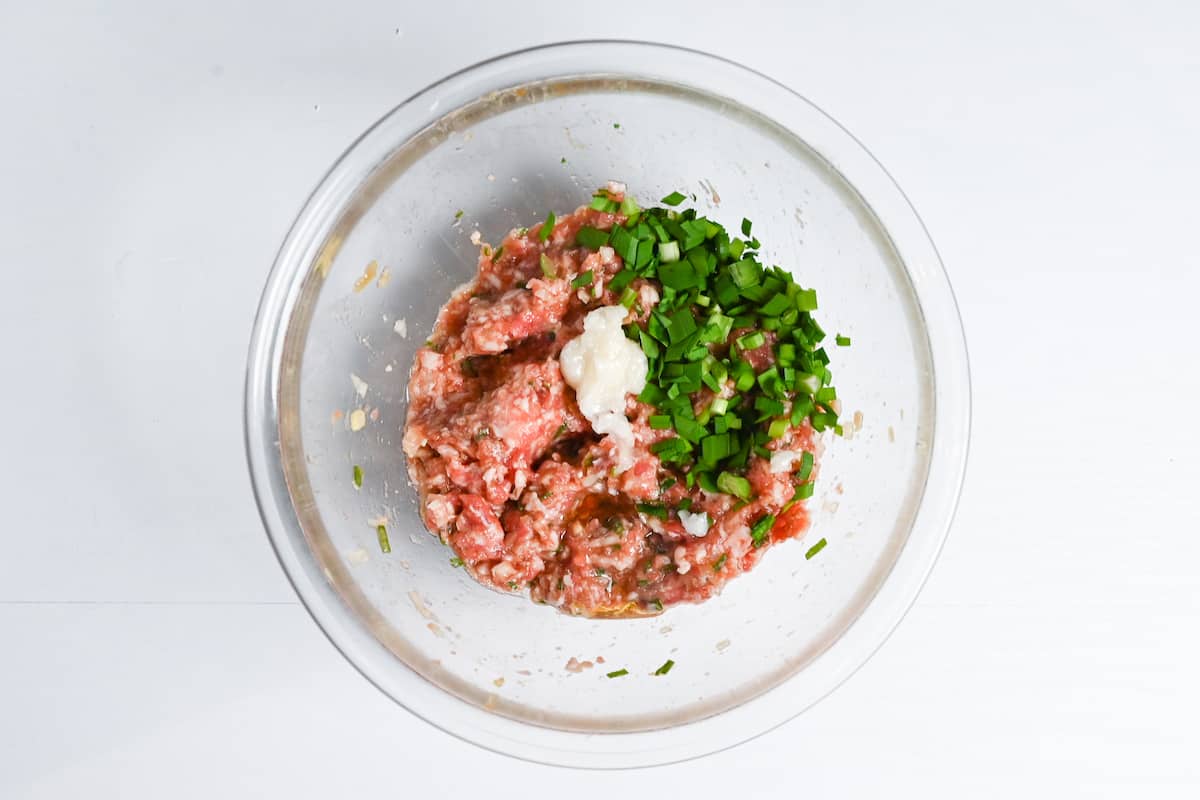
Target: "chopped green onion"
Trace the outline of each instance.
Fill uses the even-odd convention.
[[[765,337],[760,331],[755,331],[744,335],[735,340],[738,347],[743,351],[755,349],[765,344]]]
[[[661,505],[648,503],[637,503],[635,506],[638,512],[664,520],[668,518],[668,511],[666,507]]]
[[[453,567],[461,567],[465,564],[464,560],[460,557],[456,557],[451,558],[449,562]]]
[[[597,250],[601,247],[607,245],[609,240],[609,233],[593,227],[583,226],[576,232],[575,243],[591,250]]]
[[[811,474],[814,466],[814,457],[812,452],[804,451],[801,457],[800,468],[797,477],[802,481],[807,481]]]
[[[378,542],[382,552],[386,554],[391,552],[391,548],[387,530],[385,525],[381,524],[376,527],[376,529]]]
[[[749,237],[751,233],[752,224],[749,219],[743,218],[741,225],[741,231],[743,235]]]
[[[549,212],[546,219],[539,232],[539,241],[543,242],[547,241],[552,232],[556,222],[556,217],[553,212]]]
[[[768,535],[775,523],[776,517],[770,513],[761,518],[751,527],[750,532],[754,547],[762,547],[766,542]]]
[[[825,547],[827,543],[825,538],[823,538],[809,548],[805,555],[806,561],[812,558],[816,555]]]
[[[847,347],[851,345],[851,339],[847,337],[837,333],[835,340],[836,344],[841,347]]]
[[[611,679],[621,677],[629,674],[627,669],[623,668],[607,673],[607,678]]]
[[[720,557],[714,562],[712,567],[713,571],[720,571],[726,562],[728,555],[727,553],[722,553]]]
[[[627,309],[631,309],[637,300],[638,298],[638,294],[632,287],[626,287],[622,293],[619,300],[620,304]]]
[[[667,415],[651,415],[648,420],[651,429],[660,430],[670,429],[672,426],[671,417]]]
[[[669,263],[678,261],[680,257],[679,243],[673,240],[658,244],[658,255],[661,263]]]
[[[571,281],[571,286],[574,288],[582,288],[591,285],[594,281],[594,274],[593,270],[587,270],[587,271],[579,275]]]
[[[751,487],[749,481],[743,477],[736,476],[726,472],[722,472],[718,475],[717,482],[717,486],[721,491],[738,497],[743,500],[749,500],[751,495]]]
[[[640,206],[632,196],[627,194],[624,198],[620,205],[620,212],[627,217],[634,215],[641,210]]]
[[[353,465],[353,482],[356,488],[361,488],[363,483],[363,471],[361,467],[357,465]]]
[[[666,205],[674,207],[677,206],[686,199],[685,195],[677,191],[673,191],[673,192],[660,200]]]
[[[674,665],[674,660],[669,659],[653,673],[656,676],[662,676],[668,674],[671,669]]]
[[[541,271],[545,278],[554,278],[556,275],[556,268],[554,264],[546,254],[542,253],[539,259]]]
[[[464,214],[464,210],[460,209],[458,210],[457,210],[454,216],[456,220],[462,218]]]

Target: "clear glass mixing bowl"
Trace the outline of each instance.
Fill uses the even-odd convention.
[[[494,750],[543,762],[590,767],[624,767],[663,763],[708,753],[751,738],[793,717],[836,687],[881,644],[913,601],[935,560],[951,521],[965,467],[969,424],[969,377],[964,338],[950,286],[922,222],[888,174],[850,134],[803,98],[745,67],[692,51],[644,43],[582,42],[531,49],[479,64],[433,85],[400,105],[353,144],[312,194],[276,258],[256,321],[248,369],[245,430],[252,476],[266,529],[295,590],[329,638],[363,674],[399,703],[446,731]],[[477,586],[421,524],[400,449],[408,369],[441,304],[476,268],[472,231],[496,244],[508,230],[574,209],[609,179],[625,181],[636,198],[652,202],[678,188],[695,195],[700,210],[734,229],[747,216],[764,245],[764,261],[788,267],[821,297],[821,324],[854,340],[832,363],[846,418],[861,412],[861,431],[829,442],[812,506],[814,527],[806,540],[775,547],[755,571],[736,580],[716,599],[649,619],[597,620],[574,618]],[[386,520],[392,550],[385,555],[376,541],[376,524]],[[821,536],[829,545],[809,561],[804,553]],[[650,674],[669,657],[676,665],[666,677]],[[355,408],[364,411],[365,428],[350,425]],[[361,281],[371,261],[379,267],[373,281]],[[361,489],[351,479],[355,464],[364,471]],[[610,680],[604,674],[621,667],[630,675]],[[571,659],[596,665],[566,669]]]

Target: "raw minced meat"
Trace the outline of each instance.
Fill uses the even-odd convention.
[[[809,526],[804,503],[792,502],[795,476],[757,454],[744,471],[753,491],[750,501],[688,487],[677,465],[664,465],[649,447],[672,432],[649,427],[653,409],[627,394],[626,414],[634,434],[632,466],[619,470],[616,444],[592,431],[559,367],[563,345],[582,334],[585,316],[595,309],[619,304],[617,294],[604,288],[624,263],[609,246],[594,252],[574,244],[577,231],[584,225],[606,230],[624,221],[622,215],[583,208],[557,221],[544,243],[538,228],[511,232],[497,249],[483,247],[476,278],[456,292],[442,308],[430,341],[418,353],[410,376],[408,417],[403,442],[411,476],[419,491],[424,521],[480,582],[505,591],[527,591],[533,600],[576,615],[599,616],[651,615],[674,603],[701,601],[716,594],[728,580],[754,567],[773,543],[800,536]],[[639,278],[630,285],[638,298],[625,321],[643,320],[661,297],[656,283]],[[773,451],[814,451],[813,432],[807,420],[767,446]],[[764,513],[778,516],[766,540],[756,548],[749,529]],[[757,370],[773,361],[770,335],[763,346],[745,354]],[[697,410],[711,402],[714,395],[707,388],[695,398]],[[593,276],[587,285],[573,286],[572,281],[590,270]],[[678,517],[680,508],[688,509],[687,525]]]

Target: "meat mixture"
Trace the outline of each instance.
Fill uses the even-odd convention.
[[[686,464],[666,463],[651,448],[675,431],[650,424],[656,409],[627,392],[623,411],[633,438],[624,453],[615,433],[598,433],[580,408],[577,392],[565,379],[560,359],[564,347],[582,335],[590,312],[614,306],[622,322],[644,324],[664,294],[661,282],[639,276],[617,292],[607,286],[624,264],[611,246],[585,247],[575,241],[582,226],[605,231],[624,223],[622,185],[609,184],[607,208],[583,207],[549,225],[511,231],[498,248],[483,245],[476,278],[456,291],[441,310],[432,337],[418,353],[410,376],[408,417],[403,442],[412,479],[420,492],[423,520],[478,581],[502,591],[527,592],[531,599],[571,614],[608,617],[654,614],[675,603],[702,601],[716,594],[727,581],[755,566],[773,544],[801,536],[810,524],[804,501],[797,499],[796,465],[801,453],[816,451],[814,431],[807,417],[755,451],[741,472],[751,491],[746,499],[689,481]],[[770,335],[743,356],[758,372],[770,368],[775,358]],[[692,397],[697,415],[717,397],[733,394],[731,378],[715,392],[707,387]],[[755,523],[769,515],[775,519],[766,536],[751,534]]]

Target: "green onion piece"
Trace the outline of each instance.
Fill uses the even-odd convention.
[[[821,381],[817,376],[807,373],[797,373],[793,385],[793,389],[798,392],[802,392],[808,395],[813,395],[820,391],[821,387]]]
[[[680,257],[679,243],[673,240],[662,243],[658,245],[658,255],[661,263],[669,263],[678,261]]]
[[[722,472],[718,475],[717,482],[717,486],[722,492],[736,496],[740,499],[745,500],[749,500],[751,496],[751,487],[749,481],[743,477],[735,476],[728,472]]]
[[[627,309],[631,309],[637,300],[638,298],[638,293],[631,287],[626,287],[622,293],[619,301],[621,305]]]
[[[713,399],[710,408],[713,415],[721,415],[727,413],[729,406],[729,401],[727,398],[717,397]]]
[[[742,260],[730,266],[729,273],[734,283],[738,288],[743,290],[758,284],[761,276],[761,268],[756,262],[749,260]]]
[[[453,567],[461,567],[465,564],[464,560],[460,557],[456,557],[451,558],[449,562]]]
[[[671,669],[674,665],[674,660],[669,659],[653,673],[656,676],[660,676],[668,674]]]
[[[800,466],[798,477],[801,481],[807,481],[812,472],[814,464],[814,457],[812,453],[808,451],[804,451],[801,457]]]
[[[627,193],[620,205],[620,212],[627,217],[629,217],[642,210],[634,198]]]
[[[794,495],[794,500],[803,500],[808,499],[813,496],[815,488],[813,482],[806,482],[798,485]]]
[[[752,350],[762,346],[765,342],[765,337],[760,331],[755,331],[744,335],[735,340],[738,347],[742,350]]]
[[[593,227],[587,226],[583,226],[576,232],[575,243],[591,250],[597,250],[601,247],[607,245],[609,241],[609,233]]]
[[[623,268],[609,281],[608,288],[615,292],[619,292],[628,286],[637,276],[636,272],[627,268]]]
[[[385,525],[379,524],[376,529],[378,542],[382,552],[386,554],[391,552],[391,548],[387,530]]]
[[[827,543],[825,538],[823,538],[809,548],[805,555],[806,561],[812,558],[816,555],[825,547]]]
[[[722,553],[720,557],[714,562],[713,567],[713,571],[720,571],[722,567],[723,567],[727,560],[727,553]]]
[[[836,389],[833,387],[826,387],[816,391],[814,398],[817,403],[828,404],[836,399]]]
[[[655,606],[657,610],[661,612],[664,608],[663,604],[660,599],[654,597],[650,602]]]
[[[363,471],[361,467],[357,465],[353,465],[353,481],[356,488],[361,488],[363,483]]]
[[[752,224],[749,219],[743,218],[741,225],[741,231],[743,235],[749,237],[751,233]]]
[[[706,433],[704,426],[693,420],[680,416],[674,416],[673,419],[674,428],[679,435],[693,444],[699,443]]]
[[[651,429],[660,430],[670,429],[672,425],[670,416],[666,415],[651,415],[648,420]]]
[[[847,347],[851,345],[851,339],[847,337],[840,334],[836,334],[835,341],[837,345],[843,347]]]
[[[784,436],[789,426],[789,419],[781,417],[773,420],[770,424],[768,431],[769,436],[773,439],[778,439]]]
[[[791,308],[792,304],[788,297],[782,294],[774,294],[759,310],[762,314],[773,317],[778,317]]]
[[[798,310],[807,312],[815,310],[818,308],[815,290],[800,290],[793,299]]]
[[[543,242],[547,241],[552,232],[556,222],[556,217],[553,212],[549,212],[546,219],[539,232],[539,241]]]
[[[677,206],[686,199],[685,195],[677,191],[673,191],[673,192],[660,200],[666,205],[674,207]]]
[[[761,518],[751,527],[750,532],[754,547],[762,547],[767,541],[767,536],[775,523],[776,519],[775,515],[767,514]]]
[[[624,676],[629,674],[627,669],[623,668],[607,673],[607,678],[616,678]]]
[[[644,503],[637,503],[635,506],[638,512],[661,519],[667,519],[668,515],[668,511],[666,507],[658,504]]]
[[[464,210],[460,209],[458,210],[457,210],[454,216],[456,220],[462,218],[464,214]]]
[[[571,281],[571,286],[574,288],[582,288],[591,285],[594,281],[594,274],[593,270],[589,270],[581,274]]]
[[[539,259],[541,271],[545,278],[554,278],[556,275],[556,268],[554,264],[546,254],[542,253]]]

